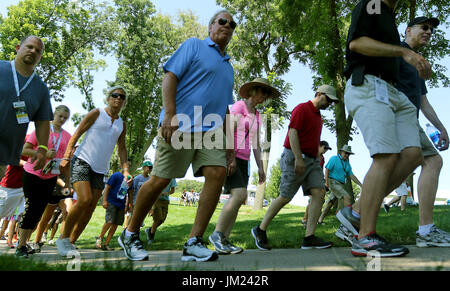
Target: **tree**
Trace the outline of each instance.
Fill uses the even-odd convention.
[[[282,79],[283,75],[289,71],[292,57],[296,56],[298,52],[289,38],[279,33],[279,26],[284,22],[280,18],[279,9],[275,2],[268,0],[253,1],[237,0],[217,0],[218,4],[230,11],[234,18],[239,24],[235,31],[234,38],[229,47],[229,53],[232,58],[235,71],[235,86],[236,96],[239,96],[238,91],[240,86],[256,77],[265,77],[282,93],[280,98],[272,100],[260,107],[266,117],[262,125],[263,130],[262,157],[265,173],[267,173],[271,147],[271,137],[272,131],[277,129],[289,116],[285,101],[291,90],[291,86]],[[266,183],[257,186],[254,209],[262,209]],[[280,117],[277,121],[271,118],[272,114]]]
[[[25,35],[35,35],[41,37],[45,44],[45,51],[41,62],[37,69],[38,74],[48,86],[52,97],[56,101],[62,101],[64,97],[64,92],[67,87],[74,86],[85,96],[87,108],[91,99],[93,72],[105,66],[104,60],[94,60],[94,50],[104,54],[110,49],[109,40],[114,38],[114,24],[109,17],[110,7],[102,3],[97,3],[91,0],[79,0],[74,3],[68,0],[22,0],[18,4],[8,7],[8,14],[6,18],[0,18],[0,58],[10,60],[15,57],[15,47]]]
[[[157,134],[159,117],[162,107],[162,82],[164,74],[162,66],[179,46],[183,42],[188,38],[193,37],[202,38],[208,31],[198,23],[198,17],[189,12],[180,12],[178,18],[179,25],[172,24],[170,17],[156,13],[154,6],[150,0],[116,0],[116,21],[120,27],[115,47],[115,52],[118,59],[119,67],[114,81],[109,81],[110,85],[119,84],[123,85],[127,90],[128,97],[126,106],[120,115],[127,122],[127,135],[126,140],[129,160],[131,161],[131,171],[135,171],[142,161],[144,156]],[[113,156],[112,168],[119,164]]]
[[[277,159],[276,163],[271,167],[270,173],[270,177],[269,177],[267,186],[266,191],[266,197],[275,198],[279,196],[280,192],[281,178],[281,174],[280,159]]]

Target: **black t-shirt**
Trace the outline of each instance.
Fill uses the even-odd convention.
[[[421,99],[422,95],[426,95],[428,93],[424,79],[420,78],[419,74],[416,68],[408,63],[402,58],[399,58],[400,62],[399,78],[396,86],[399,91],[403,92],[416,107],[417,109],[417,118],[419,115],[419,111],[421,107]],[[402,42],[401,45],[406,48],[411,49],[411,48],[406,42]]]
[[[369,14],[367,7],[370,6],[370,0],[362,0],[357,4],[352,13],[352,19],[348,34],[346,52],[346,56],[347,64],[344,73],[348,80],[356,67],[365,66],[364,73],[380,76],[385,80],[397,82],[398,78],[399,64],[399,59],[395,57],[373,57],[365,56],[350,50],[349,45],[352,40],[365,36],[389,44],[400,45],[400,38],[395,21],[395,16],[392,10],[383,2],[381,2],[381,13],[377,13]]]

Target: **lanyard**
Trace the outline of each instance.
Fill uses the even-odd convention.
[[[20,93],[24,91],[28,86],[36,75],[35,71],[33,71],[33,73],[29,78],[21,90],[19,87],[19,85],[16,71],[14,63],[14,59],[12,62],[11,60],[11,67],[13,75],[15,90],[16,90],[17,98],[20,99]]]
[[[53,144],[55,147],[56,152],[58,151],[60,144],[62,133],[62,128],[60,131],[59,137],[57,142],[56,144],[55,135],[51,136],[53,137]],[[54,129],[52,124],[50,124],[51,132],[54,133]]]

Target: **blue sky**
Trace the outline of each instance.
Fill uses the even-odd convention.
[[[291,83],[293,89],[291,94],[287,99],[287,104],[288,110],[292,110],[297,104],[305,102],[313,98],[314,94],[312,87],[313,84],[311,71],[305,66],[293,62],[290,72],[283,77],[287,82]],[[177,0],[152,0],[158,12],[175,16],[178,10],[184,10],[189,9],[199,16],[199,20],[203,25],[207,25],[210,17],[222,7],[217,6],[214,0],[197,0],[193,1]],[[355,155],[351,157],[351,162],[355,175],[362,181],[370,166],[371,160],[369,153],[360,134],[353,137],[353,141],[349,143]],[[429,88],[428,98],[438,115],[440,119],[450,133],[450,114],[446,113],[450,105],[449,98],[449,88]],[[100,72],[95,75],[94,89],[95,103],[98,107],[103,106],[103,102],[104,96],[102,91],[106,86],[106,81],[113,80],[117,69],[117,65],[113,58],[107,58],[108,67],[104,71]],[[438,195],[442,195],[449,192],[446,196],[450,197],[450,174],[449,153],[446,151],[441,153],[444,160],[444,166],[441,173]],[[272,148],[269,164],[269,169],[281,155],[282,151],[282,145],[287,132],[287,126],[275,133],[273,137]],[[63,104],[69,105],[73,112],[84,112],[81,106],[80,95],[77,90],[70,89],[66,91],[66,96]],[[322,139],[328,141],[333,150],[328,152],[325,156],[327,160],[336,153],[336,138],[328,129],[323,128]],[[17,4],[19,0],[1,0],[0,14],[6,15],[6,7],[12,4]],[[450,57],[446,57],[440,63],[450,69]],[[74,132],[73,124],[70,122],[64,127],[70,132]],[[427,121],[421,113],[420,120],[421,126],[425,127]],[[403,33],[406,25],[402,24],[399,28],[399,32]],[[186,178],[193,178],[191,170],[189,170]],[[256,170],[256,165],[252,159],[252,171]],[[450,30],[445,28],[447,38],[450,37]],[[324,112],[324,116],[331,117],[331,112]],[[420,167],[415,171],[417,177],[420,172]],[[149,151],[149,155],[153,156],[153,152]],[[54,106],[59,105],[54,102]]]

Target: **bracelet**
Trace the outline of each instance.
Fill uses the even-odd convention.
[[[48,151],[48,147],[44,145],[40,145],[39,144],[38,149],[41,148],[39,149],[43,149],[47,151]]]
[[[125,170],[128,171],[128,168],[123,168],[124,172]]]

